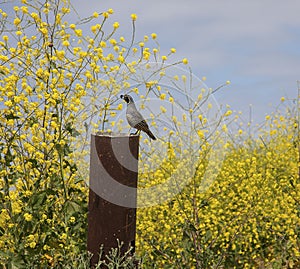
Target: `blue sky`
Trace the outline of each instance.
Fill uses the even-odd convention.
[[[202,0],[188,0],[184,1],[164,0],[153,0],[149,1],[135,0],[70,0],[77,13],[69,22],[73,19],[75,23],[81,18],[86,18],[96,11],[101,12],[111,8],[115,11],[111,19],[111,24],[115,21],[121,22],[119,32],[125,36],[131,34],[131,23],[130,14],[135,13],[139,16],[136,25],[136,32],[137,40],[154,32],[157,33],[162,52],[168,53],[171,46],[177,49],[176,57],[180,59],[187,58],[195,76],[200,78],[207,77],[206,83],[208,87],[215,88],[229,79],[232,83],[214,96],[220,104],[229,104],[234,110],[243,112],[245,121],[248,121],[249,107],[251,103],[254,123],[258,123],[264,120],[265,115],[271,112],[279,103],[282,96],[292,99],[297,97],[297,80],[300,80],[300,4],[299,0],[282,1],[276,0],[254,0],[250,1],[232,0],[223,1],[219,0],[206,1]]]
[[[86,2],[79,0],[71,0],[80,17],[85,17],[96,11],[100,12],[112,7],[115,11],[112,20],[119,21],[122,26],[119,31],[130,32],[130,14],[135,12],[138,16],[137,25],[137,37],[142,38],[145,34],[149,35],[153,32],[157,33],[161,48],[167,50],[172,47],[177,48],[177,58],[187,57],[195,75],[199,77],[207,76],[207,87],[215,88],[227,80],[231,80],[231,85],[225,88],[215,96],[218,102],[224,104],[230,104],[234,110],[242,111],[246,119],[249,112],[249,105],[252,105],[254,122],[259,122],[279,104],[282,96],[289,98],[297,98],[297,80],[300,80],[300,14],[300,1],[257,0],[251,1],[230,0],[226,1],[215,0],[211,1],[195,0],[180,1],[168,0],[161,1],[157,0],[148,1],[134,0],[90,0]]]

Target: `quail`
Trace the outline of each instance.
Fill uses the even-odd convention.
[[[129,95],[125,94],[126,95],[120,95],[120,98],[124,100],[127,104],[126,117],[128,122],[130,126],[138,130],[134,134],[134,135],[141,131],[141,130],[145,132],[151,139],[156,140],[156,138],[150,130],[148,125],[147,123],[141,114],[140,114],[135,105],[134,102],[133,98]]]

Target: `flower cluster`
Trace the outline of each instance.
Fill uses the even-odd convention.
[[[231,136],[225,140],[219,137],[215,141],[226,153],[220,165],[216,159],[209,157],[209,145],[204,145],[196,159],[197,169],[192,176],[187,174],[184,167],[178,177],[179,182],[190,176],[189,183],[180,194],[168,202],[152,207],[138,209],[138,249],[140,254],[148,256],[147,265],[156,264],[161,268],[175,268],[183,266],[190,268],[209,268],[219,266],[226,268],[255,268],[280,266],[281,267],[297,267],[300,255],[299,244],[300,229],[299,200],[300,185],[299,178],[299,138],[297,114],[289,112],[268,116],[264,126],[258,131],[257,138],[241,136],[238,129],[236,136]],[[146,174],[142,174],[141,182],[150,180],[159,183],[159,179],[165,179],[169,177],[171,168],[178,165],[183,160],[174,155],[163,163],[153,173],[155,179]],[[171,150],[176,152],[176,147]]]
[[[96,12],[77,24],[68,22],[68,15],[72,10],[69,1],[48,1],[33,4],[23,0],[13,8],[13,15],[0,9],[1,23],[0,48],[0,159],[0,246],[1,250],[0,263],[10,267],[20,268],[25,265],[29,268],[44,266],[57,266],[65,261],[70,261],[86,248],[88,172],[87,156],[88,152],[89,132],[97,130],[109,131],[114,126],[122,129],[122,121],[115,122],[117,112],[123,108],[118,98],[121,91],[132,91],[137,93],[138,89],[132,86],[132,82],[146,85],[147,81],[138,74],[140,69],[149,68],[151,62],[157,62],[154,73],[163,72],[168,65],[187,64],[187,59],[171,64],[167,64],[167,58],[177,50],[173,49],[165,56],[161,57],[156,41],[156,34],[152,34],[151,39],[145,36],[142,42],[135,42],[135,26],[137,14],[131,14],[132,32],[129,39],[118,34],[119,23],[111,21],[114,12],[111,8],[100,14]],[[112,32],[104,32],[105,24],[111,24]]]

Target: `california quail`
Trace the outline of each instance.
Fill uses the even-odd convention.
[[[120,96],[121,99],[124,99],[127,104],[126,117],[128,122],[130,126],[136,129],[137,129],[136,134],[141,130],[145,132],[151,139],[156,140],[156,138],[150,130],[148,125],[144,118],[143,117],[138,111],[134,103],[133,98],[129,95],[125,94]]]

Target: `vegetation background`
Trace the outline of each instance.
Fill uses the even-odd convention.
[[[136,13],[131,15],[132,35],[127,37],[118,32],[119,23],[113,21],[113,9],[98,13],[78,22],[68,21],[68,14],[73,11],[68,1],[52,0],[43,2],[22,0],[15,2],[13,16],[0,9],[0,75],[0,210],[0,268],[88,268],[89,256],[86,252],[89,134],[96,131],[119,132],[129,129],[124,122],[124,108],[118,97],[123,92],[131,93],[159,137],[156,145],[143,136],[141,140],[139,190],[157,186],[162,192],[153,192],[139,198],[136,254],[143,268],[299,268],[300,253],[299,230],[300,216],[299,193],[299,92],[294,100],[286,101],[283,97],[279,108],[267,117],[263,125],[257,127],[249,126],[249,132],[236,128],[239,118],[228,106],[214,104],[213,94],[231,82],[226,82],[217,89],[210,89],[205,86],[205,78],[196,79],[190,68],[178,69],[188,65],[187,59],[172,63],[172,56],[177,50],[172,47],[167,55],[161,55],[157,35],[153,33],[142,40],[135,40]],[[130,258],[111,259],[110,266],[132,267]],[[82,25],[89,26],[89,32],[83,32]],[[116,250],[110,254],[116,258],[120,254]],[[158,195],[162,193],[167,194],[162,198]],[[170,189],[169,181],[174,183]]]

